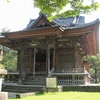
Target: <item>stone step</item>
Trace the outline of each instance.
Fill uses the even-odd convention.
[[[45,80],[46,79],[36,78],[34,79],[24,79],[27,81],[31,81],[38,80],[36,81],[40,80],[43,81],[41,80]]]
[[[26,82],[26,81],[22,83],[25,85],[30,85],[28,84],[33,85],[37,85],[35,84],[40,85],[45,85],[45,82]]]
[[[23,84],[28,85],[45,85],[45,81],[31,81],[33,82],[29,81],[31,82],[27,81],[23,81]]]
[[[38,92],[32,92],[28,93],[24,93],[16,94],[16,98],[22,98],[28,96],[35,96],[33,95],[38,94]]]
[[[2,90],[2,91],[11,92],[25,93],[28,92],[40,92],[44,90],[42,89],[46,86],[37,86],[33,85],[35,86],[27,85],[6,85]]]
[[[28,76],[24,79],[26,80],[23,80],[23,84],[26,85],[45,85],[46,77],[47,76],[35,76],[33,79],[33,76]]]
[[[45,77],[36,77],[34,78],[26,77],[25,80],[45,80],[47,78]]]

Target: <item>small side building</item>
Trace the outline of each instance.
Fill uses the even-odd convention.
[[[89,23],[85,23],[85,18],[82,16],[71,17],[65,18],[58,18],[60,19],[55,18],[52,22],[49,22],[45,14],[40,14],[38,18],[36,19],[30,20],[29,24],[27,26],[24,30],[20,31],[5,33],[1,34],[5,37],[0,38],[0,44],[4,46],[8,47],[14,50],[18,51],[18,63],[17,65],[19,73],[19,82],[23,84],[45,84],[45,78],[48,77],[57,77],[57,83],[60,85],[70,85],[89,84],[90,82],[90,66],[88,62],[84,62],[82,59],[83,56],[90,55],[94,55],[98,53],[99,51],[99,21],[98,19],[94,21]]]

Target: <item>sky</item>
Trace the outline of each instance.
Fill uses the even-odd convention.
[[[33,19],[38,17],[39,9],[35,8],[34,8],[32,0],[10,0],[9,4],[8,2],[5,1],[7,0],[0,0],[0,30],[3,28],[7,28],[11,30],[12,31],[21,30],[26,27],[26,26],[29,22],[30,19]]]
[[[25,28],[29,22],[30,19],[35,19],[37,18],[39,13],[39,9],[38,8],[34,8],[33,4],[33,0],[10,0],[9,4],[8,2],[7,4],[6,0],[0,0],[0,30],[4,28],[7,28],[11,30],[12,31],[16,31],[21,30]],[[86,22],[90,22],[98,18],[100,18],[100,9],[96,10],[98,11],[93,12],[90,14],[86,16]],[[100,4],[100,0],[95,0],[98,1]]]

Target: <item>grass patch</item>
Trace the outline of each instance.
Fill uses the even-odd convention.
[[[7,99],[10,100],[99,100],[100,98],[100,93],[98,92],[58,92],[54,93],[50,93],[38,94],[34,96],[30,96],[20,99]]]
[[[100,84],[100,82],[97,83]]]

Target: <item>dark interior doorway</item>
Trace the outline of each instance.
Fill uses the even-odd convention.
[[[38,50],[36,54],[36,65],[35,69],[36,73],[40,73],[38,72],[42,73],[42,72],[46,74],[46,50],[40,50],[42,51]],[[50,70],[52,67],[52,52],[50,52]]]

